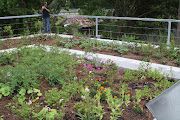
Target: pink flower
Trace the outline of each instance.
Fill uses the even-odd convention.
[[[88,71],[91,71],[93,69],[89,68]]]
[[[25,104],[31,105],[32,103],[32,101],[30,100]]]
[[[79,79],[75,76],[74,79],[75,80]]]
[[[89,89],[87,88],[84,89],[86,90],[84,91],[89,92]]]
[[[121,74],[116,75],[119,76],[121,76]]]
[[[51,109],[52,108],[48,107],[47,106],[46,111],[51,111]]]
[[[82,95],[81,98],[84,99],[85,99],[85,96]]]
[[[81,63],[81,60],[77,60],[78,63]]]

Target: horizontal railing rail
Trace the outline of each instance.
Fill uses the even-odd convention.
[[[82,17],[93,18],[108,19],[113,19],[128,20],[135,20],[140,21],[138,20],[143,21],[151,21],[166,22],[180,22],[180,20],[170,19],[161,19],[147,18],[142,18],[128,17],[120,17],[106,16],[96,16],[82,15],[63,15],[55,14],[51,14],[51,16],[64,17],[62,16],[67,17]]]
[[[130,20],[145,21],[151,21],[166,22],[180,22],[180,20],[172,19],[163,19],[147,18],[143,18],[127,17],[121,17],[105,16],[97,16],[81,15],[67,15],[55,14],[51,14],[51,16],[64,17],[81,17],[94,18],[109,19],[115,19],[126,20]],[[35,17],[40,17],[43,15],[41,14],[38,14],[34,15],[28,15],[14,16],[10,16],[0,17],[0,19],[9,19],[20,18]]]
[[[38,15],[26,15],[16,16],[12,16],[0,17],[0,20],[10,19],[21,18],[35,17],[39,17],[43,15],[40,14],[36,14]]]

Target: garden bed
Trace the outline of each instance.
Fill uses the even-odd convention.
[[[2,97],[0,100],[0,116],[7,120],[18,119],[54,119],[52,118],[69,120],[88,119],[102,119],[106,120],[110,119],[129,120],[152,120],[153,116],[146,107],[146,103],[174,84],[176,81],[172,79],[168,80],[166,76],[160,74],[159,71],[154,71],[140,67],[138,71],[129,70],[125,70],[116,66],[112,60],[101,62],[96,59],[78,58],[74,55],[71,55],[67,52],[60,51],[56,48],[51,48],[53,49],[47,53],[45,48],[40,47],[35,49],[36,48],[20,47],[20,50],[9,53],[7,52],[1,53],[0,68],[0,94]],[[43,44],[42,41],[32,40],[38,44]],[[49,41],[45,40],[44,44]],[[20,43],[24,41],[19,40]],[[49,43],[53,43],[50,40]]]
[[[7,40],[3,41],[0,41],[0,50],[3,49],[11,48],[16,47],[20,47],[24,45],[34,44],[39,45],[41,44],[46,45],[54,46],[55,45],[59,47],[63,47],[82,51],[98,53],[127,58],[149,62],[166,65],[178,67],[180,66],[180,49],[175,49],[174,41],[172,41],[172,45],[170,46],[164,45],[166,44],[161,44],[159,48],[154,48],[154,46],[149,43],[149,44],[140,43],[128,44],[128,42],[122,42],[122,45],[115,41],[114,42],[100,41],[99,41],[95,39],[90,39],[82,37],[65,38],[52,36],[45,36],[41,35],[33,38],[29,38],[17,39],[12,40],[12,39]]]

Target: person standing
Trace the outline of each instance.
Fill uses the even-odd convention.
[[[50,13],[49,15],[50,10],[47,6],[47,2],[45,2],[44,5],[43,7],[42,5],[41,12],[43,15],[43,19],[44,29],[44,33],[48,33],[46,32],[50,33]]]

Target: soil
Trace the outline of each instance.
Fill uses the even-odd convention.
[[[143,99],[140,103],[143,108],[143,112],[140,114],[134,112],[132,101],[130,104],[128,107],[129,108],[124,109],[123,114],[122,116],[117,119],[120,120],[153,120],[154,117],[153,116],[150,111],[149,111],[145,105],[149,102],[149,100]],[[22,44],[24,40],[22,39],[18,40],[6,40],[4,45],[1,45],[0,43],[0,50],[4,49],[13,48],[19,46],[20,44],[22,45],[35,44],[40,45],[40,44],[53,46],[54,45],[58,45],[57,42],[54,42],[54,39],[49,39],[33,40],[29,42],[31,43],[26,44]],[[3,118],[5,120],[19,120],[12,112],[11,110],[3,106],[7,105],[12,102],[13,102],[12,98],[14,97],[12,96],[10,97],[4,97],[1,99],[0,100],[0,116],[5,115]],[[143,80],[139,78],[139,80],[137,81],[127,82],[129,89],[128,93],[132,95],[133,96],[135,95],[135,91],[136,89],[140,89],[144,87],[144,85],[148,85],[149,86],[153,85],[155,81],[148,79],[143,79]],[[45,91],[49,90],[55,87],[59,89],[61,89],[61,86],[49,86],[45,79],[41,79],[40,82],[39,90],[41,91],[42,95],[39,100],[36,101],[41,104],[40,105],[39,112],[45,105],[46,107],[46,103],[44,103],[45,98]],[[74,105],[79,99],[77,98],[73,98],[75,99],[70,100],[69,104],[65,112],[66,112],[64,119],[65,120],[80,120],[76,114],[71,112],[74,111],[75,111]],[[107,51],[93,51],[98,53],[111,55],[123,57],[132,59],[141,60],[145,57],[141,55],[136,55],[132,53],[129,52],[125,55],[120,55],[116,52],[112,51],[105,52]],[[103,120],[110,120],[110,108],[109,110],[107,106],[108,106],[106,102],[102,101],[101,103],[104,108],[105,112],[106,112],[103,118]],[[160,63],[160,61],[158,59],[154,58],[149,58],[155,63]],[[170,61],[166,64],[168,65],[175,66],[173,62],[171,61]],[[78,69],[76,75],[79,78],[83,77],[79,74],[78,73]],[[80,50],[84,50],[76,47],[71,48],[73,49]],[[107,86],[113,88],[114,86],[112,85]],[[34,103],[30,105],[34,107]],[[61,47],[63,46],[58,46]]]

